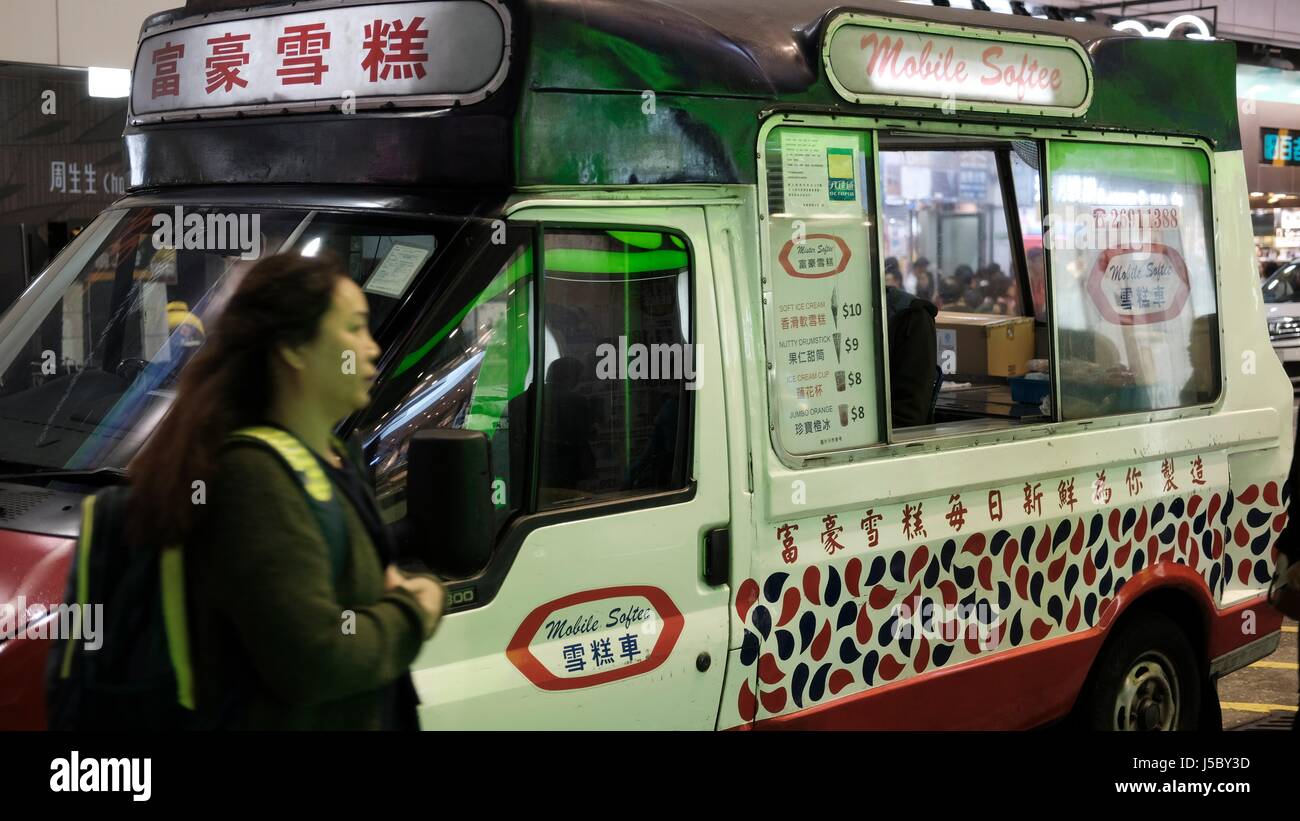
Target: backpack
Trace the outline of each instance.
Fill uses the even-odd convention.
[[[53,730],[150,732],[198,728],[186,606],[183,549],[179,545],[157,550],[137,549],[125,536],[124,526],[130,488],[114,485],[83,500],[81,527],[63,599],[73,607],[71,632],[52,641],[45,672],[47,726]],[[348,543],[345,514],[329,479],[314,456],[291,434],[273,427],[252,427],[234,432],[224,447],[245,444],[269,449],[297,479],[329,546],[333,578],[336,584],[345,564]],[[87,613],[86,604],[103,605]],[[243,694],[235,693],[230,708]]]

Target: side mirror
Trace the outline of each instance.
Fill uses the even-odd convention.
[[[485,568],[493,550],[495,512],[491,503],[490,443],[483,432],[431,428],[416,432],[409,443],[407,471],[407,555],[420,560],[437,574],[465,578]]]

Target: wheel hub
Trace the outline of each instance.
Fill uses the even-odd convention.
[[[1123,679],[1114,704],[1114,729],[1123,731],[1174,730],[1178,725],[1180,700],[1177,680],[1172,663],[1161,653],[1149,651],[1135,661]]]

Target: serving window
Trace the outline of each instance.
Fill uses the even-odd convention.
[[[1207,405],[1218,396],[1221,373],[1209,201],[1210,165],[1203,151],[1183,146],[881,132],[784,124],[770,130],[763,144],[765,236],[764,297],[772,439],[779,453],[796,460],[883,444],[976,434],[1022,426]]]
[[[891,385],[891,426],[897,438],[927,437],[1052,420],[1051,376],[1041,235],[1039,153],[1036,142],[906,136],[892,136],[881,139],[879,156],[882,184],[882,252]],[[934,309],[936,367],[931,382],[918,350],[930,346],[918,330],[904,324],[916,301]],[[896,388],[918,385],[899,400]],[[900,289],[912,300],[898,299]]]

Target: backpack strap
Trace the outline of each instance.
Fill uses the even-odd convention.
[[[337,584],[345,565],[348,543],[347,525],[342,507],[329,479],[315,456],[294,436],[283,430],[268,426],[243,427],[231,434],[226,443],[247,442],[271,450],[297,479],[329,547],[333,581]]]
[[[95,494],[84,498],[82,505],[82,519],[75,558],[76,608],[74,614],[74,623],[72,634],[65,640],[63,661],[61,665],[60,678],[66,679],[70,676],[72,663],[77,642],[73,638],[82,636],[81,616],[89,602],[89,551],[92,542]]]
[[[159,558],[159,568],[163,619],[169,655],[176,678],[178,703],[191,710],[195,709],[194,678],[190,652],[186,605],[183,553],[179,546],[162,549]]]

